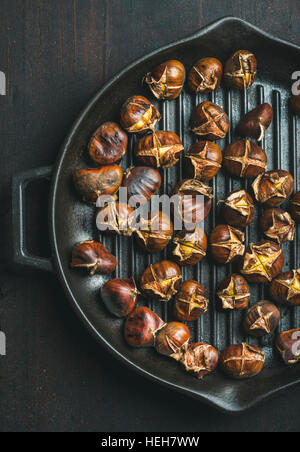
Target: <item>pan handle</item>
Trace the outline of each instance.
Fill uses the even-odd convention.
[[[26,248],[25,225],[25,188],[31,183],[39,179],[50,179],[53,167],[52,166],[48,166],[20,172],[13,176],[12,181],[12,217],[13,239],[13,265],[16,267],[24,270],[29,268],[39,270],[50,272],[54,272],[54,268],[51,259],[30,255]]]

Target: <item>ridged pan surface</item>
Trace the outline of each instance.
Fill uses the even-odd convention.
[[[138,281],[142,272],[150,263],[159,261],[169,255],[169,250],[150,256],[139,251],[133,238],[102,236],[97,232],[95,224],[95,209],[80,202],[73,189],[71,176],[76,169],[90,165],[87,155],[87,145],[94,130],[102,123],[108,120],[119,121],[120,107],[126,99],[135,94],[141,94],[153,100],[163,116],[158,128],[162,130],[174,130],[182,139],[186,150],[196,139],[189,131],[189,120],[194,107],[202,101],[209,99],[223,106],[231,121],[231,129],[226,140],[219,141],[222,150],[235,138],[234,129],[241,116],[263,102],[269,102],[274,108],[275,118],[262,144],[268,155],[268,169],[279,168],[288,170],[294,175],[298,191],[300,187],[297,147],[300,131],[299,120],[289,111],[288,100],[291,90],[291,74],[297,70],[297,63],[300,59],[300,49],[270,36],[239,19],[225,18],[189,38],[169,46],[142,59],[125,70],[104,87],[88,106],[74,126],[62,149],[56,166],[51,195],[50,227],[54,260],[63,285],[72,304],[86,325],[106,347],[135,370],[174,389],[207,402],[227,412],[243,411],[266,397],[300,381],[300,365],[289,368],[285,367],[273,346],[273,338],[258,339],[246,337],[241,327],[243,313],[230,313],[219,310],[215,295],[218,283],[235,268],[216,265],[207,257],[200,264],[183,270],[183,279],[195,279],[202,283],[209,294],[210,302],[209,312],[197,322],[189,323],[193,341],[203,341],[215,345],[220,351],[230,344],[244,342],[261,346],[267,356],[265,370],[255,379],[244,381],[232,381],[219,372],[201,381],[184,372],[177,363],[157,354],[151,349],[133,349],[127,346],[123,338],[123,320],[116,319],[107,312],[100,300],[99,289],[108,278],[99,275],[92,278],[70,268],[70,252],[75,243],[88,239],[100,239],[117,257],[119,264],[115,275],[110,277],[135,277]],[[247,92],[229,91],[223,87],[211,95],[192,96],[185,89],[178,100],[167,102],[157,102],[141,82],[145,74],[158,63],[168,59],[180,59],[188,70],[197,59],[207,56],[218,57],[223,63],[237,49],[247,49],[255,52],[258,62],[258,77],[256,82]],[[233,190],[242,188],[251,189],[251,181],[233,180],[222,169],[211,183],[215,195],[212,213],[203,226],[207,234],[220,222],[217,203]],[[171,193],[173,187],[184,176],[181,162],[177,166],[162,172],[163,180],[161,193]],[[282,246],[286,257],[285,270],[299,268],[298,229],[296,242]],[[300,326],[300,308],[282,310],[281,331]],[[140,300],[140,304],[146,304],[166,321],[172,319],[172,301],[166,303]],[[263,237],[257,221],[262,210],[257,207],[255,220],[246,233],[246,242],[259,241]],[[268,298],[268,287],[263,285],[251,285],[251,303]],[[136,138],[131,135],[127,154],[122,163],[123,170],[135,163],[133,153]]]

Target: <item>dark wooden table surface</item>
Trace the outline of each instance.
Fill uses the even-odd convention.
[[[163,45],[193,33],[203,26],[225,15],[234,15],[245,19],[273,34],[300,44],[300,12],[298,0],[225,0],[46,0],[0,0],[0,68],[7,76],[7,96],[0,96],[0,200],[1,204],[0,267],[0,329],[7,335],[7,357],[0,357],[0,431],[222,431],[300,431],[300,387],[292,389],[274,399],[243,415],[229,416],[149,382],[120,364],[96,343],[83,328],[67,303],[61,287],[54,276],[39,274],[22,275],[11,272],[7,267],[12,236],[10,225],[10,176],[19,171],[53,163],[63,140],[74,120],[86,103],[109,78],[135,59]],[[28,190],[27,203],[28,207],[27,222],[33,240],[27,241],[30,251],[46,255],[50,253],[47,234],[47,183],[39,183]]]

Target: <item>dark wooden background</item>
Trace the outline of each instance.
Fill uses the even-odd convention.
[[[0,199],[1,205],[0,228],[0,329],[7,334],[7,357],[0,357],[0,431],[153,431],[300,431],[300,387],[292,389],[246,414],[237,416],[229,416],[151,383],[120,364],[96,343],[83,328],[68,305],[61,288],[54,276],[37,274],[19,275],[8,270],[8,260],[12,236],[10,228],[10,183],[12,174],[25,169],[52,164],[63,140],[74,120],[86,103],[109,78],[135,59],[163,45],[193,33],[206,24],[226,15],[233,15],[244,18],[271,33],[300,44],[300,12],[298,0],[124,0],[0,0],[0,70],[6,73],[8,81],[8,95],[0,98]],[[28,240],[29,249],[43,255],[49,254],[47,231],[47,183],[40,183],[28,189],[28,229],[33,240]]]

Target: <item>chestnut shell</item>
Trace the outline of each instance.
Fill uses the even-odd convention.
[[[235,345],[231,345],[221,353],[220,359],[220,363],[223,371],[229,376],[235,379],[244,379],[251,378],[259,374],[262,370],[264,365],[265,359],[265,355],[260,348],[246,344],[246,343]]]
[[[182,354],[186,348],[190,339],[190,333],[189,329],[185,324],[178,322],[168,322],[164,327],[160,329],[155,338],[155,347],[157,352],[163,355],[168,356],[178,361],[181,358]]]
[[[258,283],[265,283],[270,282],[281,272],[284,265],[284,255],[280,247],[275,242],[265,240],[257,243],[251,243],[247,249],[242,263],[240,272],[244,275],[249,282]]]
[[[74,185],[82,200],[85,202],[92,204],[96,204],[98,197],[102,195],[114,195],[118,190],[122,182],[123,176],[122,168],[115,164],[108,166],[103,166],[99,168],[90,168],[78,170],[73,174],[73,179]]]
[[[102,232],[107,233],[131,236],[134,230],[135,219],[135,215],[133,209],[125,203],[112,202],[105,206],[99,209],[96,218],[96,224],[98,229]]]
[[[136,305],[137,299],[139,293],[136,287],[134,278],[123,279],[121,278],[117,278],[110,280],[103,285],[101,289],[101,298],[106,307],[109,311],[111,313],[117,317],[125,317],[132,312]]]
[[[188,80],[188,84],[191,91],[196,94],[203,93],[207,93],[218,89],[220,86],[223,73],[223,65],[219,60],[215,58],[210,57],[208,58],[203,58],[197,61],[191,69],[189,73]]]
[[[245,239],[245,235],[239,230],[234,228],[229,225],[219,225],[211,231],[210,240],[210,245],[212,257],[220,264],[227,264],[233,261],[244,254],[245,250],[243,243]]]
[[[300,94],[296,95],[293,95],[291,98],[291,106],[295,114],[300,115]]]
[[[226,147],[223,160],[225,169],[234,177],[249,178],[257,176],[265,171],[267,166],[267,156],[264,150],[255,143],[248,140],[239,140]]]
[[[224,76],[225,82],[229,88],[240,90],[244,90],[250,88],[254,82],[256,78],[257,70],[257,61],[253,53],[247,50],[238,50],[227,60],[224,71]]]
[[[229,130],[230,124],[228,116],[225,112],[222,107],[216,104],[209,101],[205,101],[198,105],[194,111],[191,120],[191,131],[205,139],[213,141],[220,139],[225,138]]]
[[[147,219],[141,219],[141,223],[139,228],[135,232],[137,242],[141,249],[147,252],[151,253],[155,253],[160,251],[164,249],[168,244],[172,237],[173,231],[173,226],[169,216],[161,212],[149,212],[149,215]]]
[[[175,165],[179,160],[180,155],[184,148],[181,140],[177,134],[171,131],[158,131],[156,132],[145,136],[138,141],[135,147],[135,153],[140,164],[157,168],[169,168]]]
[[[155,313],[145,306],[140,306],[136,308],[130,313],[125,322],[124,329],[124,334],[127,344],[133,347],[150,347],[154,346],[155,336],[159,330],[165,325],[165,322]]]
[[[236,310],[243,310],[247,308],[250,300],[250,289],[248,284],[245,278],[238,274],[233,274],[221,282],[218,288],[217,296],[221,300],[223,309]]]
[[[127,132],[132,133],[143,133],[149,130],[154,130],[155,124],[162,118],[159,112],[156,108],[148,99],[143,96],[137,95],[139,96],[133,96],[126,100],[122,107],[121,112],[121,125]]]
[[[177,60],[169,60],[164,62],[159,65],[151,72],[146,75],[145,80],[146,84],[148,85],[154,96],[158,99],[167,99],[171,100],[179,97],[185,82],[186,74],[185,68],[181,62]]]
[[[171,261],[165,260],[155,264],[151,264],[144,272],[141,278],[140,283],[140,287],[142,291],[146,296],[151,297],[155,299],[159,299],[163,301],[169,301],[177,292],[180,286],[181,278],[181,271],[178,265]]]
[[[222,159],[222,153],[218,145],[213,142],[209,141],[198,141],[197,143],[193,144],[185,155],[184,162],[184,172],[187,177],[191,178],[195,178],[201,181],[206,182],[211,180],[217,174],[221,167]]]
[[[298,191],[294,196],[291,201],[290,203],[291,213],[292,217],[297,224],[299,224],[300,222],[300,191]]]
[[[71,264],[72,268],[83,268],[87,269],[90,275],[92,276],[96,273],[108,274],[112,272],[116,269],[117,265],[117,260],[105,247],[102,243],[96,241],[90,240],[86,240],[88,241],[83,241],[75,245],[72,252],[72,257]]]
[[[207,312],[209,300],[208,300],[206,292],[204,288],[201,284],[196,281],[192,280],[185,280],[175,298],[173,311],[175,318],[181,321],[195,321]]]
[[[260,222],[262,229],[267,237],[275,241],[280,244],[285,242],[294,240],[295,230],[295,223],[292,219],[289,213],[277,208],[266,209],[262,214]]]
[[[240,121],[237,127],[237,134],[243,137],[252,137],[260,141],[264,138],[265,132],[269,127],[273,120],[274,114],[273,109],[270,104],[264,103],[245,115]]]
[[[89,154],[92,160],[96,163],[100,165],[109,165],[114,163],[120,161],[126,152],[128,141],[127,135],[121,127],[117,123],[111,122],[106,122],[99,127],[94,133],[90,141],[89,146]]]
[[[229,195],[225,201],[223,209],[223,213],[225,221],[232,226],[244,228],[252,223],[254,216],[255,209],[253,200],[251,196],[244,190],[238,190],[229,194]]]
[[[252,185],[253,190],[257,201],[261,203],[265,207],[278,207],[286,201],[292,194],[294,187],[294,180],[291,174],[284,170],[279,169],[267,172],[258,176],[255,180]]]
[[[294,306],[300,306],[300,269],[296,270],[292,270],[287,272],[281,273],[273,280],[270,286],[270,295],[273,300],[279,303],[286,304]]]
[[[172,257],[180,266],[194,265],[198,263],[206,256],[207,244],[207,238],[205,233],[200,227],[196,227],[193,231],[188,231],[184,229],[177,233],[173,240],[173,244]]]
[[[180,361],[183,366],[187,372],[193,372],[197,378],[201,379],[207,375],[211,374],[216,368],[219,360],[218,351],[212,346],[205,343],[200,342],[189,344],[182,357]]]
[[[293,365],[299,363],[300,359],[300,349],[299,345],[300,337],[300,328],[281,332],[277,337],[276,342],[276,347],[281,355],[283,360],[286,365]]]
[[[153,168],[148,167],[144,166],[139,166],[135,167],[129,168],[125,174],[122,186],[127,189],[127,196],[129,200],[132,196],[133,197],[138,200],[139,199],[141,203],[145,203],[150,200],[152,196],[156,194],[159,189],[161,185],[161,177],[158,171]]]
[[[278,326],[280,321],[280,312],[276,306],[272,303],[268,301],[260,301],[249,308],[245,316],[243,325],[245,330],[248,335],[260,337],[270,334],[273,334]]]

